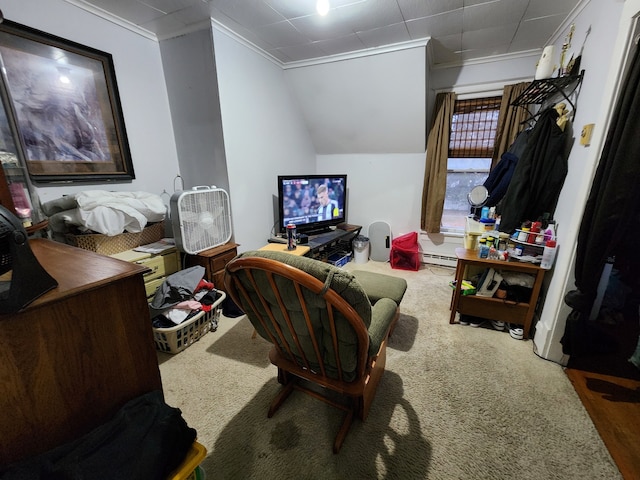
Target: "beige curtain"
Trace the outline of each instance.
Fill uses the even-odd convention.
[[[512,144],[519,133],[523,130],[524,126],[523,122],[530,116],[526,108],[510,105],[529,85],[529,82],[522,82],[511,85],[507,85],[504,87],[498,121],[494,151],[492,159],[491,168],[493,168],[499,161],[502,155]]]
[[[454,110],[456,95],[451,91],[450,93],[441,93],[436,96],[434,112],[434,121],[430,130],[427,141],[426,161],[422,200],[421,228],[428,233],[439,233],[446,191],[447,163],[451,123]]]

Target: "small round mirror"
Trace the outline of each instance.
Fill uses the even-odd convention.
[[[488,199],[489,195],[487,188],[482,185],[476,185],[468,194],[468,200],[469,204],[473,207],[480,207],[484,205]]]

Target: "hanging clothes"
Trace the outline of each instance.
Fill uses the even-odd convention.
[[[640,49],[636,50],[631,57],[631,64],[618,98],[605,143],[585,207],[577,240],[575,267],[575,284],[577,289],[567,293],[565,301],[573,310],[567,319],[564,335],[562,339],[563,353],[574,356],[580,356],[611,351],[614,347],[606,336],[588,320],[597,294],[598,285],[607,259],[614,255],[619,259],[623,258],[633,268],[640,267],[640,262],[637,252],[637,237],[640,233],[640,190],[637,186],[637,180],[640,176],[640,137],[637,132],[637,124],[632,120],[640,115]]]
[[[567,133],[557,125],[558,113],[554,108],[549,108],[541,113],[527,140],[527,144],[522,156],[518,161],[512,178],[505,195],[497,210],[501,217],[500,232],[512,233],[524,220],[535,220],[541,217],[546,213],[553,214],[563,184],[568,170],[566,149],[567,141]]]
[[[491,171],[483,185],[487,189],[489,196],[485,206],[489,207],[496,206],[505,195],[515,170],[518,161],[525,149],[530,130],[521,131],[507,151],[503,153],[500,160]]]

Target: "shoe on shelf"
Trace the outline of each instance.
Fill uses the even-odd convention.
[[[514,324],[510,324],[509,327],[509,333],[511,337],[517,340],[522,340],[524,336],[524,331],[522,326]]]
[[[485,323],[486,319],[478,317],[471,317],[470,322],[470,326],[475,328],[479,327],[483,324]]]
[[[505,329],[505,322],[499,321],[491,320],[491,324],[494,329],[500,331],[504,331]]]

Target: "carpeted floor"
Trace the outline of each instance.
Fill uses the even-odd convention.
[[[271,420],[266,417],[268,405],[280,387],[275,378],[276,370],[267,359],[269,344],[259,337],[251,339],[253,330],[246,317],[222,318],[218,329],[177,355],[158,354],[167,404],[181,408],[185,420],[198,431],[199,440],[209,452],[202,465],[208,479],[562,479],[615,479],[621,476],[561,366],[535,356],[531,341],[516,341],[506,332],[448,324],[452,269],[425,266],[418,272],[392,270],[388,263],[370,261],[365,264],[347,264],[346,270],[363,269],[406,277],[409,287],[401,307],[402,314],[388,348],[387,368],[366,422],[355,421],[338,456],[330,449],[342,418],[342,412],[299,392],[294,392]]]

